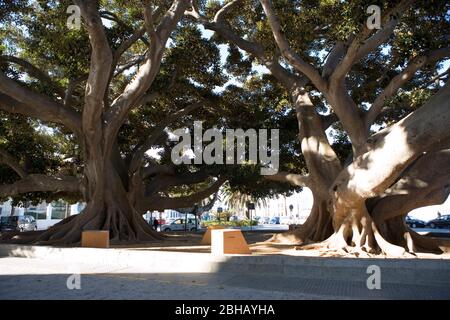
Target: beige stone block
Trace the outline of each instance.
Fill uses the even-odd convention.
[[[200,244],[203,245],[210,245],[211,243],[211,231],[214,230],[224,229],[224,226],[220,225],[215,225],[213,226],[209,226],[207,229],[207,230],[203,236],[203,237]]]
[[[82,247],[101,248],[109,248],[109,231],[99,230],[92,230],[88,231],[83,231],[82,234],[82,238],[81,245]]]
[[[211,249],[211,253],[215,255],[232,254],[251,254],[249,247],[241,231],[242,230],[228,229],[224,229],[222,230],[212,230],[211,235],[212,242]]]

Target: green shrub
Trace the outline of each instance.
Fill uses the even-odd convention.
[[[220,225],[228,227],[243,227],[254,226],[258,225],[258,221],[254,220],[250,221],[251,220],[233,221],[220,221],[217,220],[213,221],[204,221],[202,222],[202,226],[206,227]]]

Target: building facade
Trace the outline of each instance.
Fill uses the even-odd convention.
[[[43,202],[35,206],[31,205],[26,207],[13,207],[11,200],[6,202],[0,203],[0,216],[15,216],[30,215],[36,218],[38,230],[44,230],[52,226],[67,217],[79,213],[84,209],[85,205],[84,203],[69,204],[62,200],[54,201],[50,203]]]

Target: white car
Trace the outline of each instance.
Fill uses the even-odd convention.
[[[188,218],[187,220],[187,224],[185,224],[185,219],[181,218],[182,219],[177,219],[172,222],[170,222],[161,226],[160,225],[160,230],[165,232],[174,231],[184,231],[185,229],[189,231],[196,231],[197,229],[196,223],[194,218]]]

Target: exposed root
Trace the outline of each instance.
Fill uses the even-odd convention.
[[[275,234],[268,240],[265,242],[273,243],[291,245],[300,245],[306,242],[309,242],[309,240],[304,238],[304,234],[301,230],[302,226],[301,225],[298,229],[282,233]]]
[[[429,253],[440,254],[450,252],[450,240],[446,239],[439,239],[425,236],[421,235],[410,229],[408,231],[408,235],[414,243],[414,252],[424,252]]]

